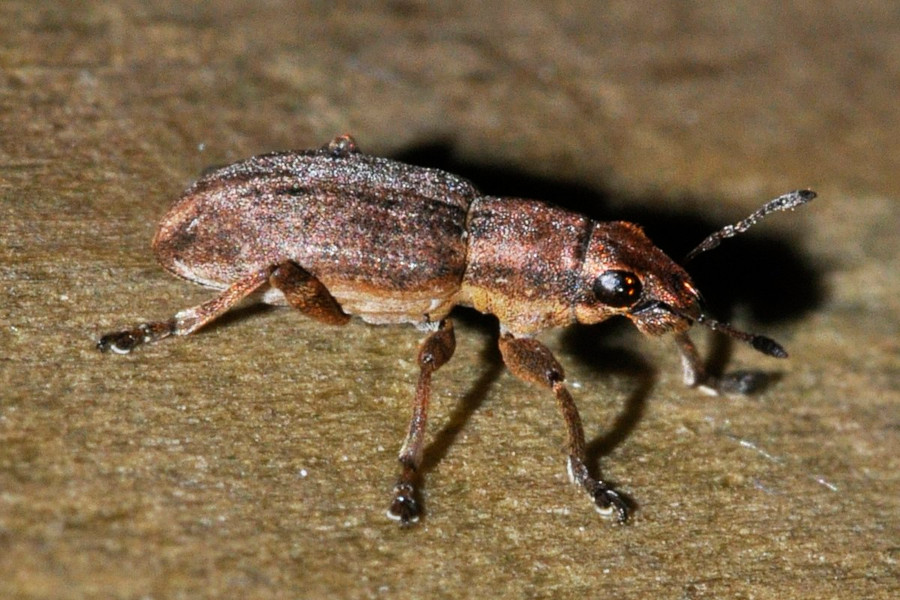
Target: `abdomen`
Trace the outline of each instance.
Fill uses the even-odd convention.
[[[450,174],[356,153],[345,156],[332,156],[319,151],[258,156],[211,173],[192,185],[164,217],[152,246],[163,266],[177,275],[210,287],[224,288],[246,274],[290,259],[321,280],[347,312],[373,322],[418,322],[440,318],[448,312],[462,280],[466,256],[465,214],[477,193],[469,183]]]

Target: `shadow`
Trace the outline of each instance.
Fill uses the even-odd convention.
[[[711,346],[704,367],[706,373],[718,382],[718,391],[725,396],[731,395],[748,396],[760,393],[781,379],[782,374],[777,371],[747,370],[725,371],[731,360],[735,343],[732,338],[709,331],[703,331],[701,328],[700,332],[711,336]]]
[[[434,436],[432,441],[425,449],[421,471],[428,472],[438,464],[445,456],[466,424],[480,407],[484,401],[490,388],[502,373],[505,368],[496,343],[496,339],[492,338],[479,355],[479,363],[489,365],[473,384],[449,416],[446,422]]]

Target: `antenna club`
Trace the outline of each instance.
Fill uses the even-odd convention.
[[[788,358],[788,353],[782,346],[772,339],[761,335],[754,335],[752,340],[750,343],[753,348],[767,355],[777,358]]]
[[[772,357],[779,358],[787,358],[789,353],[778,343],[772,339],[761,335],[745,332],[737,329],[728,324],[717,321],[702,313],[696,319],[698,323],[702,324],[714,331],[718,331],[738,340],[745,342],[758,351]]]

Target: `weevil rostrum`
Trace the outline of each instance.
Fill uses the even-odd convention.
[[[456,343],[449,311],[458,304],[497,316],[500,324],[499,348],[504,362],[515,376],[552,391],[566,427],[567,470],[571,480],[588,494],[598,511],[621,522],[628,518],[628,503],[602,479],[593,477],[585,463],[585,438],[578,410],[565,384],[563,368],[535,335],[546,329],[578,323],[591,325],[617,315],[627,316],[642,333],[653,336],[670,333],[682,358],[684,384],[717,393],[726,383],[707,374],[687,331],[696,322],[751,344],[755,349],[777,358],[788,354],[770,338],[741,332],[703,313],[700,295],[685,270],[650,242],[639,226],[626,222],[601,222],[539,201],[482,196],[467,180],[437,169],[419,167],[361,153],[351,137],[343,136],[316,150],[263,154],[208,173],[189,187],[162,220],[151,246],[164,268],[178,276],[222,292],[213,299],[183,310],[171,318],[104,335],[97,344],[100,350],[126,354],[139,345],[196,331],[248,297],[293,308],[325,324],[345,324],[354,315],[371,324],[411,324],[427,333],[418,350],[419,376],[408,430],[399,455],[400,471],[387,515],[405,525],[417,521],[421,511],[416,482],[422,460],[432,375],[453,356]],[[780,196],[743,221],[710,235],[688,258],[744,230],[771,211],[791,209],[816,197],[805,189]]]

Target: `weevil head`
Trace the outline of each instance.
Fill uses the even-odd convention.
[[[616,315],[622,315],[630,319],[641,332],[652,335],[684,331],[700,316],[700,296],[686,271],[652,243],[638,226],[628,222],[595,222],[587,248],[581,274],[583,291],[575,310],[577,321],[587,324],[595,323]]]
[[[709,317],[700,309],[701,298],[684,269],[655,247],[637,226],[623,222],[604,223],[594,222],[592,233],[585,252],[575,316],[581,323],[595,323],[617,314],[625,315],[644,333],[652,335],[684,331],[695,322],[749,344],[758,351],[778,359],[789,356],[780,344],[767,337],[743,331]],[[709,236],[686,256],[685,262],[717,246],[723,240],[744,232],[768,214],[793,209],[815,199],[816,193],[810,190],[797,190],[775,198],[741,221],[723,228]]]

